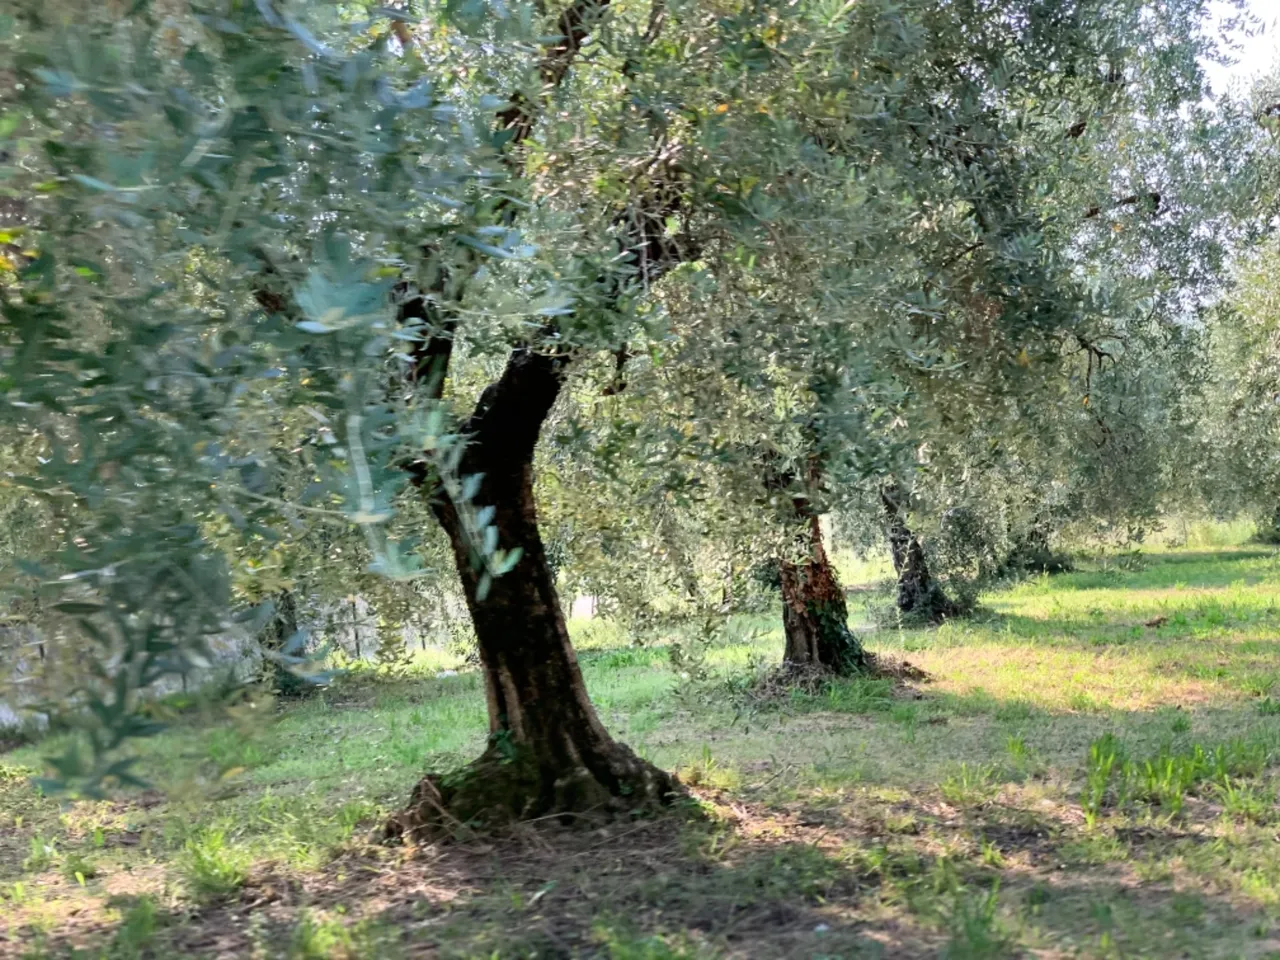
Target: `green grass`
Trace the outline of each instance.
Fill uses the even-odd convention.
[[[1280,558],[1268,548],[1222,545],[1202,530],[1191,546],[1155,548],[1139,563],[1087,562],[1078,573],[1033,579],[985,597],[979,617],[930,630],[868,632],[869,646],[921,666],[933,679],[910,690],[886,680],[858,678],[762,697],[754,681],[780,656],[781,632],[773,616],[732,617],[706,636],[695,626],[658,629],[637,646],[614,623],[573,623],[589,691],[611,731],[694,787],[701,815],[582,831],[545,830],[520,842],[416,851],[370,845],[368,836],[426,769],[457,768],[481,750],[487,726],[479,677],[455,661],[429,656],[406,678],[352,675],[299,704],[242,703],[219,715],[192,708],[139,750],[155,791],[69,805],[36,794],[25,778],[38,767],[39,745],[0,757],[0,954],[117,958],[249,955],[297,957],[829,957],[898,956],[1261,957],[1280,954],[1280,851],[1274,841],[1280,762]],[[699,676],[679,676],[667,653],[678,642]]]

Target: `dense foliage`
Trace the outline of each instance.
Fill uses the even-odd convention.
[[[359,628],[340,628],[344,609],[370,621],[381,661],[394,668],[413,638],[474,647],[488,690],[491,742],[466,777],[424,779],[398,829],[420,829],[447,807],[469,817],[664,801],[674,783],[606,734],[581,682],[558,592],[589,595],[635,626],[782,600],[788,666],[845,672],[874,669],[848,622],[821,517],[832,516],[846,545],[890,547],[899,610],[930,622],[965,614],[990,580],[1062,564],[1055,538],[1141,539],[1170,507],[1274,508],[1272,247],[1245,260],[1232,298],[1228,265],[1270,226],[1272,146],[1265,107],[1207,101],[1198,62],[1216,51],[1200,0],[735,3],[575,0],[562,7],[474,2],[395,9],[223,0],[114,7],[22,1],[9,16],[0,79],[5,166],[0,272],[4,551],[15,665],[66,706],[85,736],[52,767],[83,790],[132,781],[123,743],[154,728],[136,709],[148,691],[206,669],[228,645],[258,661],[282,693],[300,693],[321,634],[363,658]]]

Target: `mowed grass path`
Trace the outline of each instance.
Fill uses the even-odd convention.
[[[479,838],[422,848],[386,848],[368,838],[426,768],[454,769],[481,750],[487,722],[477,675],[348,678],[297,706],[245,702],[221,714],[189,712],[140,749],[155,791],[67,805],[34,794],[26,778],[39,763],[34,748],[0,758],[0,955],[109,957],[611,957],[1280,957],[1280,649],[1280,558],[1265,548],[1154,552],[1134,569],[1100,569],[1032,580],[985,598],[981,617],[936,629],[869,632],[869,646],[927,670],[928,683],[852,679],[805,692],[761,693],[754,681],[781,653],[781,633],[773,616],[731,618],[704,647],[691,627],[652,637],[642,648],[605,622],[575,625],[587,683],[610,729],[656,763],[680,771],[693,796],[670,817],[575,829],[536,823],[505,839]],[[700,654],[705,677],[685,679],[672,670],[669,643]]]

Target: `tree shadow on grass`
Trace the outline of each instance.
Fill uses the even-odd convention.
[[[1270,559],[1280,556],[1280,550],[1259,546],[1216,551],[1181,551],[1174,553],[1144,554],[1138,567],[1113,566],[1106,569],[1085,569],[1050,575],[1048,581],[1054,591],[1117,590],[1175,590],[1178,584],[1170,583],[1167,568],[1174,568],[1178,579],[1185,577],[1184,588],[1223,588],[1241,579],[1248,579],[1253,572],[1241,566],[1255,560]],[[1201,570],[1186,570],[1197,566]]]
[[[1086,831],[1065,811],[1048,812],[987,798],[953,806],[928,793],[890,801],[870,795],[764,805],[703,792],[703,815],[644,820],[583,830],[531,826],[508,838],[420,847],[356,849],[313,873],[255,875],[233,900],[181,911],[152,909],[152,920],[139,922],[136,908],[127,908],[123,922],[61,927],[26,943],[30,956],[88,956],[96,958],[276,956],[335,957],[705,958],[1015,956],[1030,948],[1105,954],[1108,942],[1128,956],[1233,956],[1271,929],[1260,911],[1230,896],[1176,889],[1172,879],[1142,880],[1135,862],[1185,854],[1185,846],[1211,841],[1175,823]]]

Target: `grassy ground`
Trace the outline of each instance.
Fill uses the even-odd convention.
[[[869,645],[925,668],[933,680],[910,686],[856,679],[809,692],[761,698],[748,681],[782,646],[772,618],[742,618],[638,648],[605,623],[577,625],[587,683],[609,727],[656,763],[679,770],[694,797],[675,817],[572,830],[536,824],[516,836],[421,848],[385,848],[366,842],[378,819],[401,802],[424,768],[457,766],[480,751],[486,720],[476,675],[347,678],[308,702],[282,709],[246,702],[218,721],[190,712],[142,749],[156,791],[66,806],[34,794],[27,780],[39,757],[32,749],[0,757],[0,955],[108,957],[608,957],[617,960],[731,957],[1280,957],[1280,687],[1280,556],[1268,549],[1206,547],[1155,551],[1143,559],[1035,581],[987,597],[982,618],[929,631],[876,631]],[[673,670],[669,641],[685,654]]]

